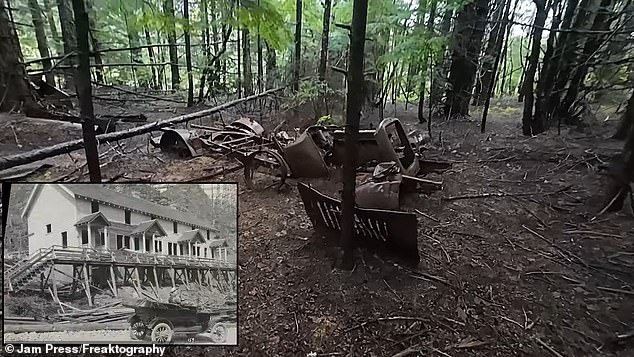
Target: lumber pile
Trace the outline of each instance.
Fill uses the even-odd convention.
[[[203,286],[196,284],[191,284],[188,286],[180,286],[172,291],[169,298],[169,302],[175,304],[185,307],[196,307],[200,311],[212,311],[219,307],[223,307],[228,305],[235,304],[236,298],[236,294],[224,294],[212,286]]]
[[[134,311],[134,309],[121,306],[120,302],[109,304],[90,310],[80,310],[75,308],[70,312],[58,314],[57,319],[60,323],[99,323],[124,322]]]

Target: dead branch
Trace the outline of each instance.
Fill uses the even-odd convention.
[[[237,99],[212,108],[167,119],[150,123],[127,130],[104,134],[99,135],[96,137],[99,143],[111,142],[136,136],[158,130],[165,127],[190,121],[194,119],[205,117],[218,112],[242,103],[266,96],[272,93],[282,90],[284,87],[268,90],[259,94]],[[0,171],[9,168],[44,159],[66,153],[81,149],[84,147],[83,139],[65,142],[44,148],[4,157],[0,159]]]
[[[90,82],[94,85],[111,88],[122,92],[132,94],[137,96],[149,98],[157,100],[170,102],[182,104],[186,102],[172,99],[155,96],[147,94],[140,93],[132,91],[122,88],[92,81]]]
[[[509,193],[505,192],[491,193],[486,193],[474,195],[453,196],[441,198],[444,200],[449,201],[467,199],[483,198],[492,197],[516,197],[529,196],[540,195],[547,196],[557,194],[565,191],[572,187],[572,184],[558,190],[550,192],[544,192],[522,193]]]
[[[550,352],[553,355],[557,357],[565,357],[562,355],[553,348],[540,339],[536,337],[535,336],[535,341],[540,345]]]
[[[374,323],[384,321],[428,321],[428,318],[416,317],[392,316],[394,317],[388,317],[378,318],[364,322],[358,325],[348,329],[344,331],[345,334],[363,327],[371,323]]]

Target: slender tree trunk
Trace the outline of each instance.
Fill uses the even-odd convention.
[[[242,85],[241,61],[242,57],[241,52],[242,45],[241,36],[241,32],[239,29],[236,33],[236,39],[237,61],[237,81],[236,85],[237,89],[237,95],[240,99],[241,96],[242,90],[243,83]]]
[[[329,39],[329,35],[331,16],[331,0],[325,0],[324,4],[323,25],[323,29],[321,39],[321,47],[319,67],[319,73],[318,73],[320,81],[325,81],[327,68],[328,58]]]
[[[243,64],[243,88],[245,96],[249,96],[254,94],[253,87],[253,83],[251,67],[252,63],[251,64],[250,41],[250,37],[249,30],[245,28],[242,31],[242,36],[243,40],[242,44]]]
[[[266,47],[267,52],[266,69],[266,85],[267,89],[275,88],[276,84],[276,67],[277,65],[276,52],[274,48],[272,48],[267,42]]]
[[[302,24],[302,0],[296,0],[296,16],[295,39],[295,46],[293,68],[294,70],[293,87],[296,92],[299,88],[299,81],[301,65],[301,46]]]
[[[441,102],[445,85],[447,81],[448,71],[448,66],[446,62],[448,56],[446,56],[447,49],[446,46],[435,60],[432,71],[432,83],[430,97],[430,102],[434,106],[438,105]],[[453,9],[446,9],[443,15],[440,28],[440,34],[444,36],[448,36],[451,28],[451,21],[453,14]]]
[[[120,0],[120,10],[125,24],[129,47],[130,47],[130,63],[143,63],[140,48],[138,48],[140,43],[138,33],[136,29],[136,21],[134,17],[130,21],[129,12],[133,13],[137,8],[137,0],[129,1],[131,0]],[[140,84],[141,86],[146,87],[147,83],[138,80],[137,71],[136,67],[132,66],[131,70],[135,84]],[[131,5],[132,9],[128,9]]]
[[[607,200],[612,203],[609,206],[609,211],[616,211],[621,210],[628,193],[631,189],[630,183],[634,181],[634,91],[629,100],[622,122],[630,124],[626,134],[626,140],[623,152],[620,158],[612,164],[612,181],[608,188]]]
[[[505,34],[505,24],[507,23],[501,20],[508,14],[508,9],[510,6],[510,0],[496,0],[497,7],[492,17],[493,21],[492,28],[490,32],[489,37],[482,62],[480,84],[474,94],[474,101],[476,106],[481,106],[486,102],[489,91],[489,87],[493,84],[494,79],[493,70],[495,59],[499,54],[498,52],[498,39]]]
[[[92,50],[94,54],[95,63],[97,66],[95,71],[96,75],[97,82],[102,83],[104,82],[103,71],[103,67],[99,66],[103,63],[101,55],[98,51],[100,50],[100,43],[97,36],[96,12],[93,7],[93,0],[86,0],[86,9],[88,14],[89,20],[89,33],[91,41],[92,46]]]
[[[63,41],[64,53],[67,54],[73,52],[76,47],[76,42],[72,8],[70,4],[70,0],[57,0],[60,22]],[[74,87],[73,76],[73,69],[66,69],[64,72],[65,83],[64,87],[68,89]],[[75,62],[73,56],[70,56],[66,61],[70,62],[71,66]]]
[[[257,81],[258,93],[261,93],[263,90],[264,73],[263,56],[263,51],[261,37],[258,30],[257,41],[257,77],[258,75]]]
[[[186,61],[187,71],[188,85],[187,106],[189,107],[193,106],[193,93],[194,89],[192,68],[191,47],[190,39],[189,22],[189,0],[184,0],[183,14],[185,21],[185,29],[184,33],[185,43]]]
[[[201,14],[203,21],[203,30],[201,36],[202,40],[204,44],[204,53],[206,61],[206,64],[201,75],[199,86],[198,100],[199,104],[203,99],[204,90],[206,82],[206,76],[209,70],[208,67],[211,58],[210,43],[210,35],[209,28],[208,11],[207,0],[201,0]]]
[[[90,75],[89,39],[89,19],[84,7],[84,0],[73,0],[77,38],[79,65],[76,78],[76,86],[82,122],[82,130],[88,169],[91,182],[101,182],[101,176],[97,146],[97,142],[95,137],[94,120],[94,111],[92,101],[92,95]]]
[[[511,4],[509,0],[509,3],[505,5],[504,13],[499,19],[504,19],[504,23],[500,23],[500,29],[496,37],[496,41],[494,53],[494,61],[491,75],[490,76],[492,82],[486,85],[487,92],[484,93],[485,97],[484,105],[481,123],[481,133],[484,133],[486,129],[486,123],[491,100],[496,83],[493,81],[497,78],[503,43],[504,45],[504,37],[506,33],[506,27],[509,26],[508,17]]]
[[[559,114],[568,119],[565,123],[570,124],[575,121],[573,114],[574,109],[573,106],[577,98],[580,88],[583,84],[589,68],[589,62],[601,45],[606,36],[594,34],[588,35],[580,57],[580,64],[576,66],[571,77],[571,81],[565,96],[561,104]],[[611,25],[609,18],[611,13],[610,8],[613,0],[602,0],[592,25],[590,29],[592,31],[603,32],[608,31]]]
[[[364,93],[358,88],[363,88],[364,84],[363,70],[364,66],[364,54],[368,4],[367,0],[354,0],[350,40],[350,53],[348,69],[348,87],[346,111],[345,146],[346,155],[344,160],[343,175],[342,220],[342,230],[343,254],[342,265],[344,269],[352,270],[354,263],[354,258],[353,254],[355,233],[354,224],[355,193],[358,152],[357,144],[361,109],[364,101]]]
[[[445,116],[461,115],[465,116],[469,115],[469,107],[478,61],[488,10],[488,0],[476,0],[475,2],[467,4],[459,14],[454,31],[452,60],[449,77],[450,88],[447,92],[447,102],[445,105]]]
[[[156,71],[156,69],[153,65],[151,68],[151,84],[152,88],[157,89],[158,89],[159,85],[158,84],[158,79]],[[149,31],[146,26],[144,29],[146,44],[151,46],[152,42],[151,36]],[[154,51],[152,47],[147,47],[148,55],[151,64],[155,63],[154,57],[155,59]]]
[[[168,33],[169,53],[170,65],[171,71],[171,75],[172,89],[177,91],[180,87],[180,79],[178,63],[178,53],[176,43],[175,16],[174,9],[174,5],[173,0],[165,0],[164,5],[163,12],[168,18]]]
[[[46,58],[50,57],[46,34],[44,27],[44,23],[41,10],[37,0],[29,0],[28,4],[30,11],[39,53],[41,58]],[[45,78],[47,83],[53,86],[55,85],[54,74],[51,72],[46,72]],[[49,70],[53,66],[50,59],[42,60],[43,70]]]
[[[426,86],[426,72],[428,69],[431,73],[433,70],[428,67],[432,66],[431,62],[431,51],[430,51],[430,56],[426,56],[428,62],[423,66],[424,70],[421,74],[422,81],[421,82],[421,87],[419,95],[418,110],[417,115],[419,123],[424,123],[426,120],[424,116],[424,102]],[[428,21],[426,27],[428,32],[432,33],[434,29],[434,23],[436,15],[437,9],[437,3],[433,1],[429,14]],[[424,14],[420,13],[420,17],[423,18]],[[433,83],[429,84],[434,88],[433,87]],[[431,121],[431,115],[430,118]]]
[[[537,96],[535,104],[535,111],[534,116],[536,121],[542,122],[547,126],[549,122],[548,102],[552,93],[552,88],[555,77],[554,66],[556,63],[553,57],[555,49],[554,44],[556,33],[555,31],[550,31],[546,47],[546,51],[544,55],[542,67],[536,90]],[[551,27],[555,29],[559,27],[561,20],[561,15],[559,11],[555,10],[555,13]],[[556,0],[552,8],[554,8],[559,4],[559,0]]]
[[[541,47],[541,39],[545,22],[547,17],[546,4],[546,0],[533,0],[536,6],[537,10],[534,23],[532,47],[531,52],[527,60],[527,66],[522,87],[522,91],[524,95],[524,107],[522,121],[523,135],[535,135],[544,131],[544,123],[533,116],[534,92],[534,86],[535,76],[538,64]]]
[[[2,40],[0,43],[0,111],[4,112],[16,109],[23,105],[26,114],[29,116],[28,109],[36,105],[31,92],[30,87],[27,81],[27,76],[23,61],[19,41],[17,34],[14,30],[10,21],[5,0],[0,0],[0,37]]]
[[[44,0],[44,10],[43,14],[46,16],[51,33],[51,37],[56,51],[55,55],[59,56],[63,54],[63,47],[62,40],[59,35],[53,14],[52,13],[54,6],[51,2],[51,0]]]

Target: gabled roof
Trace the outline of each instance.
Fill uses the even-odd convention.
[[[132,231],[130,234],[133,235],[141,233],[144,233],[149,230],[153,228],[159,230],[162,234],[162,236],[166,236],[167,234],[160,224],[159,224],[157,220],[149,220],[151,221],[142,222],[137,225]]]
[[[211,248],[227,246],[226,240],[222,239],[213,239],[208,241],[207,242],[208,246]]]
[[[165,206],[108,189],[98,184],[58,184],[50,183],[47,185],[53,185],[58,187],[69,196],[82,198],[117,207],[130,210],[168,220],[173,221],[203,229],[215,230],[208,221],[198,217],[191,213],[178,210],[171,207]],[[27,214],[31,207],[35,198],[41,189],[43,184],[37,184],[31,194],[23,211],[23,218]]]
[[[200,230],[197,229],[195,230],[186,231],[182,233],[176,238],[176,242],[188,242],[186,241],[192,242],[196,241],[205,242],[205,237],[204,239],[203,235]]]
[[[92,223],[98,220],[102,221],[106,226],[110,226],[111,224],[107,218],[101,212],[97,212],[83,217],[76,222],[75,226],[85,225],[84,224]]]

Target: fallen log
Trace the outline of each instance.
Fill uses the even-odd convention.
[[[237,99],[212,108],[167,119],[150,123],[127,130],[98,135],[96,138],[99,143],[111,142],[136,136],[158,130],[165,127],[176,124],[186,122],[213,114],[239,104],[263,97],[283,89],[284,87],[268,90],[264,92],[246,97]],[[78,150],[84,148],[84,143],[83,139],[79,139],[50,146],[45,148],[12,155],[0,158],[0,170],[3,170],[14,167]]]

